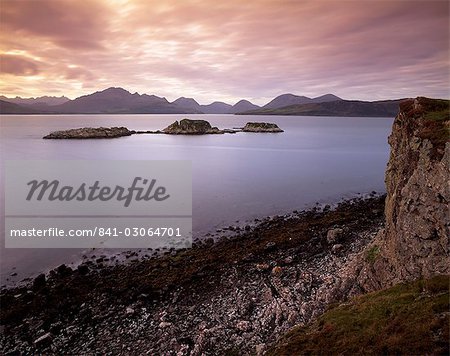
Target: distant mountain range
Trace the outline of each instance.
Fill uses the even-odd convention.
[[[214,102],[208,105],[201,105],[191,98],[180,97],[172,103],[181,108],[186,108],[190,109],[195,110],[199,113],[210,114],[233,114],[246,111],[258,109],[261,107],[246,100],[242,100],[234,105],[229,104],[221,102]]]
[[[0,95],[0,114],[7,114],[252,114],[275,115],[362,116],[396,116],[399,101],[372,102],[350,101],[344,100],[332,94],[327,94],[319,97],[313,98],[291,94],[285,94],[278,96],[262,107],[243,99],[232,105],[222,102],[216,102],[206,105],[200,105],[194,98],[181,97],[170,103],[166,98],[153,95],[131,93],[121,88],[113,87],[71,100],[65,97],[50,97],[46,96],[38,98],[8,98]]]
[[[284,94],[277,97],[271,101],[267,104],[263,106],[263,109],[276,109],[288,106],[295,105],[299,105],[309,103],[318,103],[336,101],[341,101],[344,100],[332,94],[328,94],[315,98],[311,98],[303,96],[299,96],[292,94]]]
[[[399,110],[399,103],[406,99],[400,99],[396,100],[377,101],[373,102],[359,101],[342,100],[323,102],[312,102],[303,104],[291,105],[279,108],[264,108],[244,112],[238,114],[247,115],[279,115],[302,116],[332,116],[355,117],[395,117]]]
[[[15,104],[22,105],[36,105],[53,106],[62,104],[68,101],[70,101],[70,99],[64,96],[58,97],[50,96],[46,96],[34,98],[22,98],[17,96],[14,98],[8,98],[5,96],[1,95],[0,100],[7,101]]]

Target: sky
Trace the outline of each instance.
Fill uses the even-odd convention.
[[[290,93],[312,97],[332,93],[346,99],[375,100],[422,96],[449,98],[449,1],[367,0],[350,1],[340,0],[229,0],[225,1],[203,0],[0,0],[0,95],[26,97],[48,95],[76,97],[114,86],[135,92],[164,96],[171,101],[181,96],[192,97],[202,104],[217,100],[233,103],[243,98],[262,105],[279,94]]]

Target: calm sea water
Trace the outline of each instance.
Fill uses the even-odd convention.
[[[193,232],[195,237],[231,224],[269,215],[284,213],[313,206],[315,202],[330,203],[361,193],[384,191],[384,172],[389,152],[387,137],[391,129],[393,118],[292,117],[270,116],[199,115],[189,115],[189,118],[207,119],[211,124],[220,128],[242,127],[247,121],[267,121],[276,123],[286,132],[279,134],[262,134],[248,133],[196,136],[138,135],[109,140],[43,140],[42,136],[55,130],[92,126],[123,126],[137,130],[152,130],[161,129],[176,120],[182,119],[183,115],[87,115],[37,116],[2,115],[1,120],[1,150],[2,162],[7,159],[110,160],[191,160],[193,167]],[[10,283],[49,269],[63,263],[77,262],[84,251],[76,250],[4,249],[4,220],[2,216],[0,257],[1,284]],[[1,207],[4,208],[3,168],[1,186]]]

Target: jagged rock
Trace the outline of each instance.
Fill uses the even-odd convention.
[[[84,127],[86,128],[81,128],[58,131],[52,132],[42,138],[47,139],[82,139],[105,138],[113,138],[131,135],[136,132],[128,130],[126,127],[113,127],[109,128],[103,127],[96,128]]]
[[[241,131],[246,132],[271,132],[273,133],[284,132],[283,130],[279,128],[276,124],[272,123],[258,122],[248,122]]]
[[[220,130],[216,127],[212,127],[208,121],[204,120],[197,120],[183,119],[179,121],[176,121],[164,129],[162,131],[166,134],[174,134],[178,135],[179,134],[190,135],[213,134],[221,134],[226,133],[222,130]]]

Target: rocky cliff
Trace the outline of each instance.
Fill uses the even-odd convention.
[[[399,282],[412,280],[422,277],[429,277],[433,275],[450,273],[448,228],[449,224],[449,157],[450,153],[449,130],[449,100],[437,100],[420,97],[403,102],[393,124],[393,129],[389,139],[391,151],[385,177],[387,192],[385,211],[386,224],[385,229],[380,231],[374,242],[366,249],[359,277],[359,284],[363,290],[368,291],[390,286]]]

